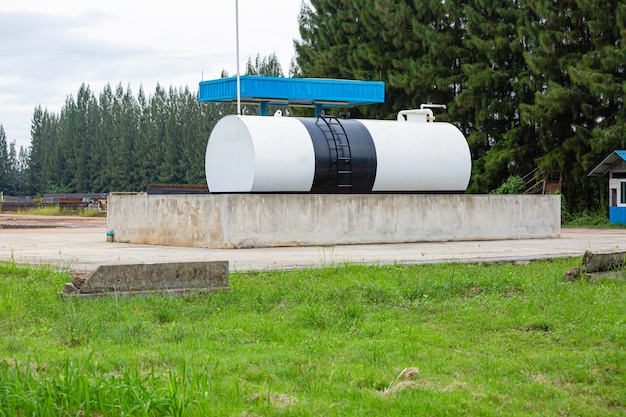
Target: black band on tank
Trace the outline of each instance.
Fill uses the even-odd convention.
[[[339,119],[349,139],[352,161],[353,182],[352,193],[368,193],[372,191],[376,175],[377,165],[376,149],[370,132],[361,122],[355,119]]]
[[[297,118],[305,126],[311,138],[315,155],[315,172],[311,193],[371,193],[375,180],[377,163],[375,146],[370,133],[363,124],[357,120],[347,119],[326,118],[334,133],[330,135],[328,126],[323,120],[312,118]]]
[[[321,193],[336,192],[336,182],[331,174],[331,151],[325,136],[316,124],[317,119],[311,118],[297,118],[306,128],[310,136],[314,148],[315,166],[314,180],[310,191],[316,193]]]

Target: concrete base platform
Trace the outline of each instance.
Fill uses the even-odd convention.
[[[560,196],[554,195],[376,194],[209,194],[205,195],[110,195],[108,203],[107,228],[115,242],[221,249],[293,246],[319,246],[365,244],[544,238],[558,237],[560,233]]]

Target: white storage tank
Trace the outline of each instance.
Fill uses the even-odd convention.
[[[206,175],[209,191],[220,193],[265,193],[299,192],[322,193],[419,192],[464,192],[468,185],[471,172],[471,159],[469,147],[463,134],[453,125],[445,122],[434,122],[431,109],[417,109],[399,112],[397,121],[344,119],[324,116],[313,118],[247,116],[226,116],[217,123],[210,136],[206,151]]]

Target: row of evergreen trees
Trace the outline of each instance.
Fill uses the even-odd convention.
[[[29,185],[34,192],[91,192],[132,191],[144,189],[147,183],[202,183],[204,176],[204,152],[208,135],[217,119],[221,117],[220,108],[199,105],[195,94],[187,88],[181,89],[171,88],[167,90],[157,85],[155,92],[148,98],[141,87],[136,98],[129,87],[125,89],[120,85],[114,90],[108,84],[97,98],[87,85],[81,85],[76,97],[68,97],[60,114],[51,113],[38,107],[33,115],[28,173]]]
[[[25,182],[25,173],[27,172],[28,158],[28,150],[21,146],[18,154],[16,150],[16,145],[15,141],[8,142],[3,125],[0,124],[0,192],[9,195],[14,195],[21,194],[23,190],[23,186]]]
[[[188,89],[163,88],[157,84],[154,94],[147,98],[141,87],[136,98],[129,87],[125,89],[119,84],[115,90],[108,84],[97,97],[87,85],[81,85],[76,98],[69,96],[59,114],[37,107],[34,111],[31,130],[31,147],[27,150],[21,148],[17,157],[14,142],[7,143],[4,131],[0,125],[0,191],[13,195],[34,195],[48,193],[131,191],[143,190],[148,183],[204,183],[204,154],[209,133],[216,121],[230,110],[227,105],[206,106],[198,103],[196,94]]]
[[[34,111],[31,130],[31,145],[28,151],[20,149],[19,156],[15,156],[15,142],[7,143],[0,125],[0,187],[6,194],[80,193],[97,193],[115,191],[142,191],[151,183],[184,184],[206,184],[204,164],[206,144],[214,124],[222,117],[236,112],[235,106],[228,104],[200,104],[196,92],[186,87],[165,89],[158,84],[153,94],[147,97],[142,87],[135,97],[129,85],[125,90],[121,84],[114,89],[109,83],[97,96],[88,85],[82,84],[76,96],[68,96],[59,114],[38,107]],[[268,57],[252,59],[247,62],[247,74],[283,76],[277,56],[273,54]],[[243,107],[244,112],[253,114],[259,109]]]

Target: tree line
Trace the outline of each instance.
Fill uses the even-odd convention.
[[[7,194],[36,195],[46,193],[95,193],[115,191],[141,191],[150,183],[187,183],[196,184],[204,182],[204,154],[208,135],[216,121],[228,111],[228,106],[205,106],[198,103],[196,93],[187,88],[163,88],[158,84],[153,94],[147,97],[142,88],[134,96],[130,87],[124,88],[119,84],[114,90],[109,83],[97,97],[88,85],[82,84],[75,96],[68,96],[59,114],[40,107],[35,108],[32,120],[30,148],[26,152],[21,148],[19,158],[15,156],[15,146],[13,141],[4,153],[2,139],[4,131],[0,129],[0,189]]]
[[[3,125],[0,124],[0,192],[10,195],[16,195],[22,192],[25,181],[24,177],[27,169],[28,159],[28,150],[21,146],[18,153],[16,150],[16,145],[15,141],[8,142]]]
[[[426,0],[418,2],[370,0],[312,0],[302,6],[299,18],[301,40],[295,41],[296,57],[289,72],[295,76],[385,81],[385,103],[349,109],[353,117],[393,119],[398,110],[417,107],[422,103],[444,103],[448,110],[437,118],[457,125],[467,137],[472,153],[473,167],[469,192],[491,192],[512,176],[521,176],[535,169],[563,173],[563,192],[572,210],[594,209],[606,205],[605,180],[587,178],[587,173],[612,150],[626,147],[626,114],[623,106],[626,81],[626,2],[620,1],[578,0],[444,0]],[[198,104],[195,91],[158,87],[153,95],[147,98],[141,88],[136,98],[129,89],[108,87],[96,97],[88,86],[81,86],[75,99],[71,95],[58,115],[37,107],[32,120],[32,142],[25,170],[26,192],[140,190],[148,183],[204,183],[204,148],[213,125],[223,115],[235,112],[232,106]],[[248,62],[248,74],[283,75],[275,56]]]
[[[141,86],[136,96],[129,87],[106,85],[98,95],[83,83],[75,96],[69,94],[59,114],[37,107],[34,111],[31,126],[31,144],[28,150],[20,149],[19,156],[15,156],[15,142],[8,143],[0,124],[0,191],[13,195],[34,195],[46,193],[98,193],[114,191],[143,191],[149,183],[172,184],[206,184],[204,163],[207,140],[214,125],[222,117],[236,112],[235,106],[228,104],[213,104],[199,103],[197,93],[187,88],[163,88],[158,84],[153,94],[147,96]],[[255,60],[249,59],[246,66],[246,74],[283,76],[277,56],[273,54],[268,57],[257,56]],[[254,114],[259,109],[244,106],[243,113]]]
[[[55,114],[39,107],[35,109],[32,122],[31,141],[28,170],[28,184],[34,192],[87,192],[140,191],[149,183],[202,183],[204,175],[204,151],[208,137],[213,125],[221,115],[220,110],[213,107],[199,105],[196,95],[189,88],[179,89],[171,87],[167,90],[157,85],[154,94],[147,97],[141,88],[135,98],[129,86],[125,90],[120,84],[114,89],[108,84],[97,98],[87,85],[81,85],[76,97],[69,96],[59,114]]]

